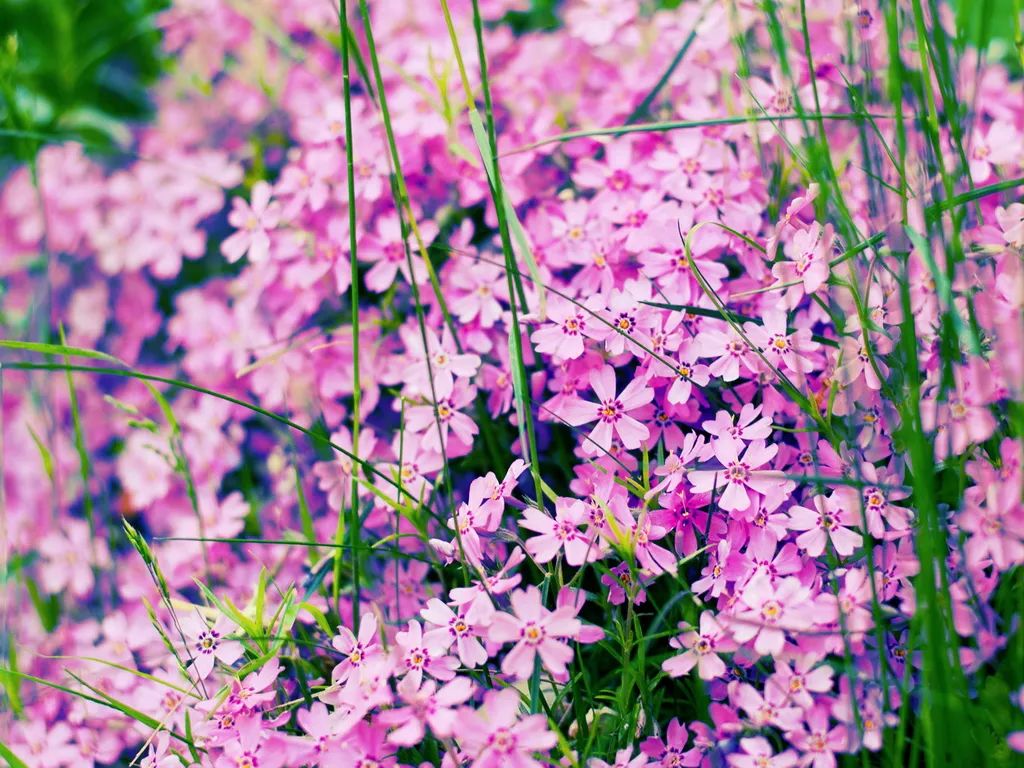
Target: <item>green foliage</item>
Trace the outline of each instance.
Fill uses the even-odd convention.
[[[0,125],[8,134],[0,137],[0,161],[12,157],[29,162],[42,143],[52,138],[78,138],[99,149],[111,149],[125,137],[125,122],[146,119],[152,112],[147,90],[164,67],[159,50],[160,34],[154,23],[155,14],[168,6],[168,0],[0,0]]]

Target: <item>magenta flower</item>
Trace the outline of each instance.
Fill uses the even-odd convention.
[[[460,410],[474,402],[476,389],[460,380],[456,380],[449,396],[439,396],[435,404],[410,406],[406,410],[406,427],[412,433],[417,434],[424,449],[440,454],[443,446],[449,457],[467,452],[479,430],[474,421]]]
[[[830,224],[823,228],[815,221],[809,228],[797,230],[792,240],[790,260],[778,263],[773,268],[773,273],[780,284],[797,283],[808,295],[816,293],[828,278],[830,271],[829,261],[834,237]]]
[[[538,352],[551,355],[557,360],[576,359],[583,355],[585,348],[584,339],[601,341],[608,337],[610,329],[593,314],[603,308],[604,303],[600,296],[595,295],[582,302],[582,307],[556,297],[548,304],[547,322],[532,333],[531,338]]]
[[[365,613],[360,617],[359,634],[357,638],[347,627],[342,626],[338,628],[339,635],[333,639],[332,646],[346,657],[334,667],[332,674],[332,681],[336,684],[343,684],[353,675],[359,675],[369,660],[380,654],[381,649],[377,642],[378,624],[375,616],[370,613]]]
[[[811,598],[811,590],[803,585],[797,577],[785,577],[775,587],[767,575],[759,574],[750,580],[740,594],[740,600],[745,608],[738,611],[729,624],[734,637],[740,643],[753,642],[753,648],[758,654],[777,656],[783,649],[787,632],[799,632],[813,625],[817,609]]]
[[[678,359],[675,370],[670,373],[675,377],[666,395],[669,404],[685,404],[690,398],[692,390],[694,384],[701,387],[706,386],[710,380],[710,371],[707,365],[696,362],[696,353],[697,345],[691,342],[686,342],[678,349]]]
[[[236,625],[224,616],[219,617],[214,626],[210,627],[204,619],[197,614],[188,617],[183,621],[186,637],[188,641],[187,655],[194,659],[194,667],[201,679],[205,679],[212,671],[217,660],[227,665],[232,664],[242,656],[242,645],[238,641],[227,639],[237,629]]]
[[[794,530],[803,531],[797,538],[796,543],[812,557],[818,557],[824,552],[827,540],[831,542],[837,553],[843,557],[849,557],[863,542],[862,536],[848,527],[855,524],[851,513],[830,498],[819,495],[814,497],[814,509],[797,505],[789,508],[788,512],[789,520],[788,527]]]
[[[513,687],[498,691],[489,691],[485,694],[482,707],[478,710],[463,710],[466,724],[458,734],[459,743],[472,761],[471,768],[505,768],[512,765],[518,768],[543,768],[542,764],[533,758],[534,753],[548,751],[557,744],[557,737],[547,729],[545,715],[530,715],[519,719],[519,694]]]
[[[579,426],[598,420],[583,447],[585,453],[594,454],[600,449],[607,451],[611,449],[613,436],[617,436],[624,447],[631,450],[639,447],[650,435],[648,428],[629,413],[652,401],[654,394],[653,390],[645,386],[642,380],[634,379],[617,396],[615,390],[615,370],[606,365],[590,373],[590,385],[600,401],[596,403],[576,398],[563,400],[556,415],[572,426]]]
[[[413,746],[422,743],[427,725],[435,736],[442,739],[450,738],[455,731],[459,716],[455,708],[471,698],[475,685],[469,678],[457,677],[438,689],[436,681],[428,680],[419,687],[414,686],[411,674],[400,681],[396,689],[406,705],[385,711],[378,716],[378,723],[395,728],[387,736],[388,741],[399,746]]]
[[[727,635],[711,611],[706,611],[701,614],[699,631],[694,631],[685,624],[680,624],[680,628],[689,630],[671,639],[669,644],[674,648],[683,650],[683,652],[663,662],[662,669],[673,678],[685,675],[696,665],[701,679],[710,680],[723,676],[726,672],[726,666],[718,654],[733,652],[737,646]]]
[[[251,193],[251,206],[242,197],[234,197],[233,208],[227,219],[237,231],[221,243],[221,252],[229,262],[236,262],[247,254],[251,263],[260,263],[268,259],[271,244],[269,232],[277,227],[281,217],[280,204],[271,200],[273,192],[272,188],[266,181],[260,181],[253,185]]]
[[[653,761],[648,766],[660,766],[664,768],[674,768],[678,766],[697,765],[701,762],[699,756],[696,762],[687,762],[685,748],[689,735],[686,725],[679,722],[677,718],[673,718],[665,731],[665,738],[650,737],[640,744],[640,750]]]
[[[762,440],[751,442],[743,451],[744,444],[727,436],[712,442],[714,453],[724,469],[718,470],[692,470],[688,476],[692,487],[696,493],[716,492],[718,505],[725,511],[745,511],[752,503],[746,489],[765,495],[780,485],[782,480],[777,473],[758,469],[770,461],[779,450],[776,444],[768,445]]]
[[[729,765],[735,768],[791,768],[798,763],[799,756],[792,750],[785,750],[777,755],[768,740],[762,737],[752,737],[739,740],[743,753],[735,753],[728,755],[726,759]]]
[[[502,661],[502,671],[521,680],[529,678],[533,672],[535,659],[539,656],[544,667],[554,675],[563,675],[573,656],[572,650],[562,639],[577,636],[582,624],[575,618],[576,612],[573,606],[562,606],[551,612],[542,606],[540,589],[531,585],[527,589],[514,591],[511,596],[513,614],[498,612],[493,616],[488,638],[495,643],[516,643]]]
[[[551,561],[559,552],[564,551],[566,562],[570,565],[578,567],[585,562],[592,562],[600,558],[602,552],[593,535],[585,532],[580,528],[589,521],[588,511],[585,504],[578,500],[559,498],[556,502],[554,519],[534,507],[528,507],[519,522],[519,526],[542,535],[530,537],[526,542],[527,550],[539,564]]]
[[[829,728],[829,714],[825,705],[819,704],[806,712],[803,728],[786,733],[786,739],[798,750],[805,754],[801,764],[815,768],[836,768],[837,763],[835,753],[846,751],[848,744],[845,726],[839,725]]]
[[[416,620],[411,620],[406,631],[396,633],[395,640],[398,647],[397,653],[406,671],[405,676],[410,679],[409,685],[418,688],[425,673],[443,681],[452,680],[459,663],[454,657],[447,656],[446,652],[450,644],[446,644],[444,638],[437,636],[425,637],[420,622]]]
[[[641,753],[634,757],[632,746],[616,751],[615,762],[610,763],[598,758],[591,758],[587,764],[587,768],[645,768],[648,764],[648,760],[646,755]]]
[[[486,630],[495,612],[490,599],[485,596],[481,599],[475,599],[466,606],[461,606],[458,614],[437,598],[429,599],[420,614],[426,621],[438,627],[425,632],[424,637],[427,643],[443,646],[446,651],[454,644],[459,658],[464,665],[471,668],[484,664],[489,656],[479,639],[486,636]]]

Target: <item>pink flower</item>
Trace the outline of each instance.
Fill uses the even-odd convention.
[[[598,758],[591,758],[587,764],[587,768],[645,768],[648,764],[647,756],[642,753],[634,757],[632,756],[633,750],[632,746],[616,751],[615,762],[610,763]]]
[[[689,762],[686,758],[685,746],[689,738],[689,734],[685,725],[680,723],[677,718],[673,718],[666,729],[664,739],[655,737],[647,738],[640,746],[641,751],[654,761],[647,765],[652,766],[660,766],[664,768],[676,768],[676,766],[690,766],[699,764],[699,759],[695,762]]]
[[[61,525],[62,530],[55,530],[43,537],[39,544],[39,551],[43,559],[40,571],[40,582],[46,593],[55,594],[67,589],[75,597],[84,597],[92,591],[95,583],[92,566],[103,567],[110,564],[110,557],[105,542],[99,538],[94,539],[86,522],[81,520],[64,520]]]
[[[463,710],[466,725],[458,734],[460,745],[473,761],[470,768],[543,768],[542,764],[531,756],[536,752],[547,752],[557,744],[557,737],[547,729],[545,715],[530,715],[519,719],[519,694],[514,688],[507,688],[500,691],[489,691],[485,694],[482,707],[478,710]]]
[[[606,365],[591,372],[590,385],[600,401],[595,403],[576,398],[564,400],[557,415],[572,426],[580,426],[596,420],[598,424],[592,431],[583,448],[586,453],[595,454],[598,449],[611,450],[613,435],[617,435],[627,449],[637,449],[650,435],[648,428],[629,414],[653,400],[653,390],[645,386],[641,379],[633,379],[617,397],[615,390],[615,370],[610,366]]]
[[[188,616],[183,622],[188,645],[187,653],[194,661],[194,667],[201,679],[205,679],[212,671],[217,660],[230,666],[242,656],[243,648],[238,641],[227,639],[237,629],[236,625],[224,616],[219,617],[212,629],[202,617],[197,614]]]
[[[396,633],[395,638],[401,663],[406,671],[406,677],[412,681],[408,684],[417,689],[425,673],[444,681],[451,680],[454,676],[458,663],[455,658],[445,655],[448,647],[443,638],[436,635],[425,637],[420,623],[416,620],[411,620],[406,631]]]
[[[731,327],[726,330],[709,329],[702,331],[697,340],[697,347],[700,351],[700,357],[716,358],[709,367],[710,374],[727,382],[735,381],[741,375],[741,366],[748,374],[757,374],[760,362],[748,344]]]
[[[301,709],[296,712],[297,723],[307,735],[306,744],[307,748],[299,759],[306,763],[327,768],[343,757],[344,751],[341,745],[341,739],[356,724],[339,708],[329,712],[323,702],[316,701],[309,709]]]
[[[744,754],[736,753],[728,755],[726,759],[729,765],[735,768],[790,768],[798,762],[798,755],[792,750],[786,750],[777,754],[767,739],[759,737],[740,739],[740,746],[743,750]]]
[[[740,453],[743,448],[743,443],[724,436],[713,443],[714,454],[724,468],[720,470],[694,470],[689,473],[689,479],[695,492],[706,494],[716,490],[718,505],[725,511],[742,511],[748,509],[751,503],[747,488],[765,495],[780,485],[781,479],[777,474],[758,470],[775,456],[779,447],[774,444],[767,446],[763,440],[754,441],[747,446],[741,457]]]
[[[816,768],[835,768],[837,763],[834,753],[844,751],[847,747],[846,727],[838,725],[829,729],[829,714],[825,705],[817,705],[805,714],[805,727],[785,734],[788,741],[805,755],[802,764]]]
[[[486,630],[495,612],[491,601],[486,595],[469,603],[468,608],[462,605],[458,614],[437,598],[430,599],[420,614],[426,621],[438,627],[425,632],[425,639],[427,643],[443,646],[446,651],[454,644],[459,658],[466,667],[474,667],[484,664],[489,656],[478,638],[486,636]]]
[[[560,551],[564,550],[566,561],[569,565],[576,566],[599,559],[602,553],[593,535],[584,533],[580,528],[589,520],[587,506],[578,500],[559,498],[556,502],[554,519],[534,507],[527,507],[519,523],[520,527],[533,531],[542,535],[532,537],[525,542],[527,550],[539,564],[551,561]]]
[[[759,574],[750,580],[740,594],[740,599],[745,609],[738,611],[729,625],[735,639],[742,644],[754,640],[753,648],[758,654],[776,656],[782,651],[787,631],[798,632],[813,625],[816,607],[811,600],[811,590],[806,587],[795,577],[787,577],[774,586],[767,575]]]
[[[377,642],[378,623],[375,616],[369,612],[360,616],[359,633],[358,638],[347,628],[340,625],[338,629],[339,635],[333,639],[332,646],[346,657],[335,666],[332,673],[332,681],[336,684],[345,683],[351,676],[360,674],[368,660],[380,654],[381,649]]]
[[[786,314],[777,310],[770,310],[763,314],[763,325],[752,323],[744,323],[744,329],[748,337],[761,351],[770,362],[778,368],[800,374],[815,370],[815,361],[810,357],[819,347],[819,343],[812,341],[810,328],[803,327],[791,334],[788,332]]]
[[[778,283],[796,283],[808,295],[816,293],[827,280],[830,272],[829,262],[834,235],[830,223],[823,228],[817,221],[805,229],[799,229],[793,237],[789,251],[791,251],[790,260],[774,264],[772,271]]]
[[[551,612],[542,606],[540,589],[532,585],[525,589],[512,592],[511,599],[513,614],[497,612],[493,617],[489,632],[490,641],[501,643],[516,643],[502,661],[502,671],[521,680],[529,678],[533,672],[535,658],[539,655],[544,667],[554,675],[563,675],[573,656],[573,650],[561,639],[573,637],[581,630],[580,622],[575,618],[576,612],[573,606],[562,606]]]
[[[425,726],[429,726],[435,737],[443,739],[451,737],[455,731],[459,716],[455,708],[469,699],[473,695],[474,684],[469,678],[457,677],[438,689],[436,681],[427,680],[418,689],[414,684],[411,676],[407,676],[398,683],[397,690],[406,705],[385,711],[378,716],[378,722],[387,726],[398,726],[388,734],[388,741],[399,746],[413,746],[421,743],[425,734]]]
[[[436,404],[411,406],[406,409],[406,427],[410,433],[417,434],[424,449],[440,454],[443,446],[449,457],[467,452],[472,444],[473,438],[479,431],[477,425],[461,409],[468,407],[475,399],[476,389],[457,379],[449,396],[438,396]]]
[[[809,654],[800,656],[791,664],[779,660],[775,661],[775,673],[770,676],[765,684],[765,688],[776,687],[782,693],[791,698],[796,705],[804,709],[811,707],[814,701],[812,694],[822,694],[832,691],[834,674],[832,668],[825,664],[818,665],[822,657]]]
[[[228,217],[228,222],[238,230],[221,243],[221,252],[229,262],[236,262],[248,253],[251,263],[260,263],[268,259],[270,248],[270,237],[268,232],[276,228],[280,220],[280,204],[271,201],[273,189],[266,181],[260,181],[253,185],[251,193],[252,206],[239,196],[233,199],[233,209]]]
[[[684,404],[690,399],[693,385],[706,386],[710,380],[710,371],[709,366],[696,362],[696,353],[697,345],[691,342],[684,342],[678,351],[678,360],[675,371],[671,371],[674,379],[667,393],[668,402],[674,404]]]
[[[701,679],[710,680],[724,676],[727,667],[718,654],[731,652],[736,649],[736,644],[729,638],[711,611],[706,611],[701,614],[699,632],[691,629],[670,640],[670,645],[677,649],[685,649],[682,653],[666,660],[662,665],[662,669],[673,678],[687,674],[696,664]],[[680,623],[680,629],[689,629],[687,625]]]
[[[276,768],[284,763],[287,758],[282,739],[269,729],[266,733],[263,729],[264,722],[257,716],[240,719],[237,724],[237,738],[226,741],[223,745],[223,754],[214,762],[215,768],[238,768],[242,766],[250,766],[262,768]]]
[[[853,523],[850,512],[829,498],[818,494],[814,499],[814,510],[796,505],[788,509],[789,520],[788,527],[794,530],[805,531],[797,537],[796,543],[812,557],[818,557],[824,552],[827,541],[831,541],[837,553],[843,557],[849,557],[857,547],[862,544],[862,536],[849,528]]]
[[[281,671],[280,663],[277,658],[273,658],[264,665],[259,671],[250,673],[242,680],[232,680],[231,691],[225,703],[227,708],[237,712],[258,711],[261,705],[273,701],[277,694],[273,686]]]
[[[551,355],[557,360],[576,359],[583,355],[585,348],[584,340],[588,338],[600,342],[609,336],[609,328],[592,314],[603,308],[604,301],[595,294],[583,302],[581,307],[557,297],[553,298],[548,305],[547,323],[533,332],[531,338],[538,352]]]

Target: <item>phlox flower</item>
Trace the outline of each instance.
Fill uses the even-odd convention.
[[[588,768],[645,768],[648,764],[648,760],[646,755],[641,753],[633,758],[633,747],[627,747],[616,752],[615,763],[609,763],[599,758],[591,758],[587,764]]]
[[[406,408],[406,427],[409,432],[418,435],[421,448],[440,454],[444,449],[451,456],[468,451],[479,429],[473,420],[460,410],[467,407],[475,400],[476,391],[473,387],[457,379],[449,396],[439,396],[435,404],[410,406]]]
[[[226,617],[220,616],[212,628],[199,614],[187,616],[182,622],[188,644],[186,655],[194,660],[194,668],[202,680],[209,676],[217,660],[227,665],[231,665],[241,657],[243,651],[241,643],[227,638],[237,630],[236,625]]]
[[[447,329],[439,336],[430,328],[416,329],[407,326],[402,329],[402,337],[411,358],[415,361],[405,372],[406,393],[434,398],[446,398],[452,394],[455,378],[471,379],[480,367],[481,361],[479,355],[459,352],[450,333]],[[424,336],[426,345],[424,349]]]
[[[734,768],[791,768],[798,763],[799,755],[789,748],[777,755],[768,740],[762,737],[742,738],[739,743],[744,752],[731,754],[726,757],[728,765]]]
[[[801,728],[785,733],[786,740],[804,755],[801,764],[813,768],[835,768],[837,764],[835,753],[845,751],[849,745],[845,726],[839,725],[829,728],[829,714],[825,705],[816,705],[807,712]]]
[[[580,527],[588,522],[588,512],[584,503],[573,499],[559,498],[556,502],[554,519],[534,507],[528,507],[519,522],[519,526],[539,534],[526,540],[526,549],[538,563],[548,563],[563,550],[567,564],[578,567],[585,562],[592,562],[600,558],[602,553],[593,535],[582,531]]]
[[[587,157],[582,158],[577,162],[573,180],[578,187],[597,190],[595,205],[616,205],[627,204],[645,187],[653,180],[653,174],[641,163],[634,162],[634,142],[628,137],[611,141],[606,145],[604,158],[600,161]],[[658,195],[655,199],[660,200],[662,196]]]
[[[727,437],[740,441],[767,440],[772,436],[772,420],[767,417],[758,418],[761,414],[762,410],[761,406],[755,406],[750,403],[745,403],[736,417],[723,410],[717,412],[714,420],[704,421],[701,426],[707,432],[711,435],[718,438]]]
[[[986,182],[992,174],[993,167],[1010,163],[1018,165],[1022,150],[1021,131],[1008,122],[996,120],[984,132],[979,128],[975,127],[968,148],[968,160],[971,177],[974,183]]]
[[[512,687],[497,691],[489,691],[485,694],[483,704],[478,710],[463,710],[466,726],[459,731],[458,740],[462,748],[472,760],[471,768],[505,768],[510,765],[519,768],[543,768],[542,764],[531,756],[536,752],[547,752],[557,744],[557,737],[547,729],[546,716],[537,714],[519,718],[519,692]]]
[[[730,685],[730,701],[739,710],[745,712],[751,726],[755,728],[776,727],[785,731],[792,730],[799,727],[802,717],[802,712],[800,708],[792,705],[787,693],[774,687],[765,687],[763,696],[754,686],[744,682],[735,682]]]
[[[168,752],[170,743],[170,734],[166,731],[162,731],[157,734],[147,749],[147,753],[139,762],[140,768],[177,768],[181,763],[175,754]]]
[[[821,656],[804,653],[791,663],[775,660],[775,672],[766,680],[765,688],[778,688],[780,692],[789,697],[795,705],[803,709],[811,707],[814,702],[814,694],[823,694],[832,691],[834,673],[831,667],[826,664],[820,664]]]
[[[105,567],[110,564],[110,556],[105,542],[92,536],[88,524],[82,520],[64,520],[61,526],[62,530],[54,530],[43,537],[39,543],[39,552],[43,559],[40,571],[40,582],[46,593],[55,594],[67,589],[75,597],[85,597],[92,591],[95,583],[92,566]]]
[[[958,516],[960,529],[969,534],[964,550],[968,565],[978,567],[990,561],[1000,572],[1024,562],[1024,508],[1020,503],[1020,493],[1010,484],[991,483],[985,490],[983,501],[973,494],[969,496],[965,508]]]
[[[266,261],[269,255],[271,242],[269,232],[277,228],[281,217],[280,204],[272,200],[273,189],[266,181],[260,181],[254,184],[251,193],[251,205],[241,197],[234,197],[233,208],[228,217],[228,222],[238,230],[221,243],[221,252],[229,262],[236,262],[247,254],[252,263],[256,264]]]
[[[634,605],[643,604],[646,600],[646,593],[644,586],[654,579],[650,574],[640,573],[638,578],[634,579],[629,563],[623,562],[611,569],[611,573],[601,575],[601,582],[609,587],[609,602],[613,605],[621,605],[628,598],[633,600]]]
[[[699,631],[694,630],[684,623],[679,624],[680,629],[687,630],[670,640],[670,646],[683,652],[664,661],[661,668],[672,677],[679,677],[685,675],[696,665],[701,680],[710,680],[724,676],[727,667],[718,654],[733,652],[737,646],[728,636],[711,611],[706,611],[701,614]]]
[[[495,596],[507,593],[516,587],[521,582],[521,575],[516,573],[509,573],[515,568],[519,566],[527,557],[518,547],[512,551],[503,565],[494,573],[478,581],[474,585],[467,587],[457,587],[450,590],[449,596],[453,604],[461,607],[478,600],[490,600],[490,594]]]
[[[725,564],[725,577],[739,584],[744,584],[750,579],[759,574],[767,575],[774,582],[780,577],[798,574],[807,563],[795,544],[787,543],[779,547],[779,540],[772,535],[755,530],[751,534],[746,546],[739,550],[730,553]]]
[[[521,680],[529,678],[533,672],[535,659],[539,656],[545,668],[554,675],[563,675],[573,656],[573,651],[562,639],[575,636],[580,630],[580,623],[572,606],[562,606],[550,612],[542,606],[540,589],[532,585],[524,589],[513,592],[511,596],[512,614],[498,612],[494,614],[489,631],[489,639],[498,643],[516,643],[502,661],[502,671]]]
[[[778,445],[768,445],[762,440],[753,441],[744,449],[744,444],[729,437],[722,437],[712,443],[715,456],[722,465],[722,470],[692,470],[688,476],[693,490],[698,493],[717,492],[718,505],[725,511],[742,511],[748,509],[751,504],[748,488],[758,493],[767,494],[780,485],[781,479],[777,473],[758,469],[770,461],[777,453]]]
[[[843,364],[837,371],[837,377],[844,385],[849,386],[858,382],[863,375],[863,384],[870,390],[877,391],[882,389],[883,380],[888,374],[888,368],[879,356],[886,354],[891,350],[891,343],[885,336],[877,336],[871,344],[865,342],[864,337],[859,333],[853,336],[845,336],[842,340],[841,352]]]
[[[684,342],[678,350],[675,368],[671,373],[674,377],[666,395],[668,402],[674,404],[681,404],[687,402],[691,396],[693,385],[702,387],[707,385],[710,380],[710,370],[707,365],[697,362],[697,345],[692,342]]]
[[[679,722],[678,718],[673,718],[666,729],[664,738],[650,737],[640,744],[641,751],[651,759],[647,766],[659,766],[663,768],[675,768],[675,766],[697,766],[700,762],[699,755],[696,761],[690,761],[685,748],[689,735],[686,725]]]
[[[793,236],[787,249],[790,259],[773,264],[772,272],[776,280],[776,285],[789,285],[786,295],[787,306],[793,307],[804,294],[813,295],[825,284],[830,273],[830,260],[834,235],[831,224],[822,227],[818,222],[814,222],[809,227],[798,229]]]
[[[223,754],[217,758],[214,764],[215,768],[239,768],[239,766],[258,766],[262,768],[276,768],[284,764],[287,758],[287,752],[283,738],[271,729],[264,730],[264,723],[258,715],[238,719],[237,726],[237,738],[226,741],[223,745]]]
[[[747,336],[761,351],[770,362],[778,368],[800,374],[814,370],[816,362],[809,357],[819,348],[819,344],[811,339],[811,329],[804,327],[791,334],[787,330],[786,314],[777,310],[770,310],[763,314],[763,324],[745,323],[744,330]]]
[[[340,708],[329,712],[324,703],[318,701],[313,703],[309,709],[300,709],[295,713],[298,724],[306,734],[306,738],[302,740],[297,758],[306,764],[328,767],[336,764],[345,753],[341,743],[342,739],[355,724]]]
[[[388,741],[399,746],[415,746],[423,741],[427,724],[436,738],[445,739],[451,737],[455,731],[459,716],[455,708],[464,703],[471,697],[475,686],[468,677],[456,677],[439,689],[436,682],[432,680],[425,681],[418,687],[414,684],[411,676],[406,676],[397,685],[398,692],[405,705],[381,713],[377,719],[382,725],[395,727],[387,736]]]
[[[341,510],[347,508],[351,500],[353,472],[355,463],[349,456],[336,450],[332,461],[316,462],[313,467],[313,473],[318,481],[318,488],[327,494],[327,502],[332,510]],[[377,444],[377,437],[371,428],[363,427],[359,434],[359,444],[357,450],[353,451],[351,434],[344,426],[331,434],[331,442],[354,454],[362,461],[366,461],[372,456]],[[363,496],[367,493],[361,486],[357,492]]]
[[[359,675],[368,661],[381,653],[381,648],[377,641],[378,629],[377,618],[371,613],[365,613],[360,618],[358,637],[346,627],[340,625],[338,629],[339,635],[332,640],[333,647],[346,657],[335,666],[332,672],[332,681],[335,685],[344,683],[353,675]]]
[[[583,446],[584,453],[594,454],[600,449],[607,451],[611,448],[613,435],[617,436],[623,446],[630,450],[638,448],[650,435],[648,428],[629,413],[654,400],[653,390],[645,386],[642,380],[634,379],[616,396],[615,371],[611,366],[606,365],[590,373],[590,384],[600,402],[585,401],[577,397],[563,401],[556,415],[572,426],[580,426],[594,421],[598,421]]]
[[[700,358],[716,358],[708,368],[710,374],[727,382],[734,381],[740,377],[742,371],[756,375],[758,371],[759,361],[751,348],[733,329],[724,330],[706,329],[701,332],[696,342]]]
[[[816,495],[813,500],[814,509],[796,505],[787,510],[789,518],[788,528],[803,532],[796,538],[796,543],[812,557],[819,557],[824,551],[829,540],[841,557],[849,557],[863,542],[862,536],[848,527],[855,525],[851,512],[831,499],[822,495]]]
[[[1005,207],[999,206],[994,213],[1007,244],[1020,248],[1024,248],[1024,203],[1013,203]]]
[[[485,593],[480,599],[476,599],[463,606],[456,612],[436,598],[430,599],[420,614],[428,623],[436,625],[435,629],[428,630],[424,636],[426,642],[437,647],[443,647],[446,652],[454,644],[460,660],[464,666],[471,668],[484,664],[489,656],[479,639],[486,636],[486,631],[495,612],[489,597]]]
[[[952,392],[937,393],[921,402],[921,424],[926,430],[939,429],[935,439],[936,458],[941,460],[948,456],[963,454],[970,443],[982,443],[992,435],[997,425],[989,407],[992,398],[989,383],[990,372],[986,369],[987,365],[976,359],[968,367],[957,367],[954,371],[954,388]]]
[[[728,624],[734,638],[741,643],[753,642],[753,648],[758,654],[777,656],[783,649],[787,632],[799,632],[813,625],[817,609],[811,598],[813,593],[795,577],[786,577],[774,585],[767,575],[759,574],[750,580],[739,594],[742,607]]]
[[[558,297],[553,297],[548,304],[547,323],[533,332],[531,338],[538,352],[551,355],[557,360],[576,359],[583,355],[585,348],[585,339],[601,341],[608,337],[609,329],[594,314],[604,307],[604,301],[598,294],[587,299],[579,306]]]
[[[503,269],[495,265],[484,262],[470,262],[461,258],[457,263],[457,268],[452,270],[449,277],[450,283],[457,293],[449,299],[449,307],[462,323],[467,324],[477,320],[482,328],[492,328],[502,316],[503,311],[502,302],[508,302],[507,281]]]
[[[276,697],[276,691],[273,686],[281,672],[280,662],[274,657],[259,670],[248,675],[242,680],[232,680],[230,693],[225,703],[226,707],[237,712],[258,711],[262,705],[271,701]]]
[[[391,213],[377,217],[375,231],[364,235],[357,246],[360,260],[374,263],[365,276],[365,283],[368,289],[376,293],[382,293],[392,286],[399,273],[407,283],[412,284],[414,280],[417,285],[426,282],[428,275],[426,267],[418,250],[418,244],[412,233],[403,241],[400,221],[397,214]],[[418,224],[424,243],[430,243],[437,235],[437,227],[431,222],[425,221]],[[409,258],[405,251],[409,248]],[[412,264],[411,272],[409,266],[410,260]]]
[[[397,647],[396,651],[406,671],[405,676],[410,679],[409,685],[418,688],[425,673],[443,681],[452,680],[459,662],[453,657],[447,656],[446,652],[450,644],[445,642],[444,638],[437,635],[425,637],[420,622],[412,619],[408,624],[408,629],[397,633],[395,637]]]

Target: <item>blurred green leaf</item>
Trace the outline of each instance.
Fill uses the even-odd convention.
[[[162,72],[164,60],[160,48],[161,35],[155,24],[155,15],[168,6],[170,0],[0,0],[0,126],[8,130],[70,138],[86,138],[93,145],[112,150],[130,138],[124,123],[148,119],[153,109],[146,90]],[[30,160],[40,145],[39,137],[0,137],[0,159],[14,157],[22,161]]]

